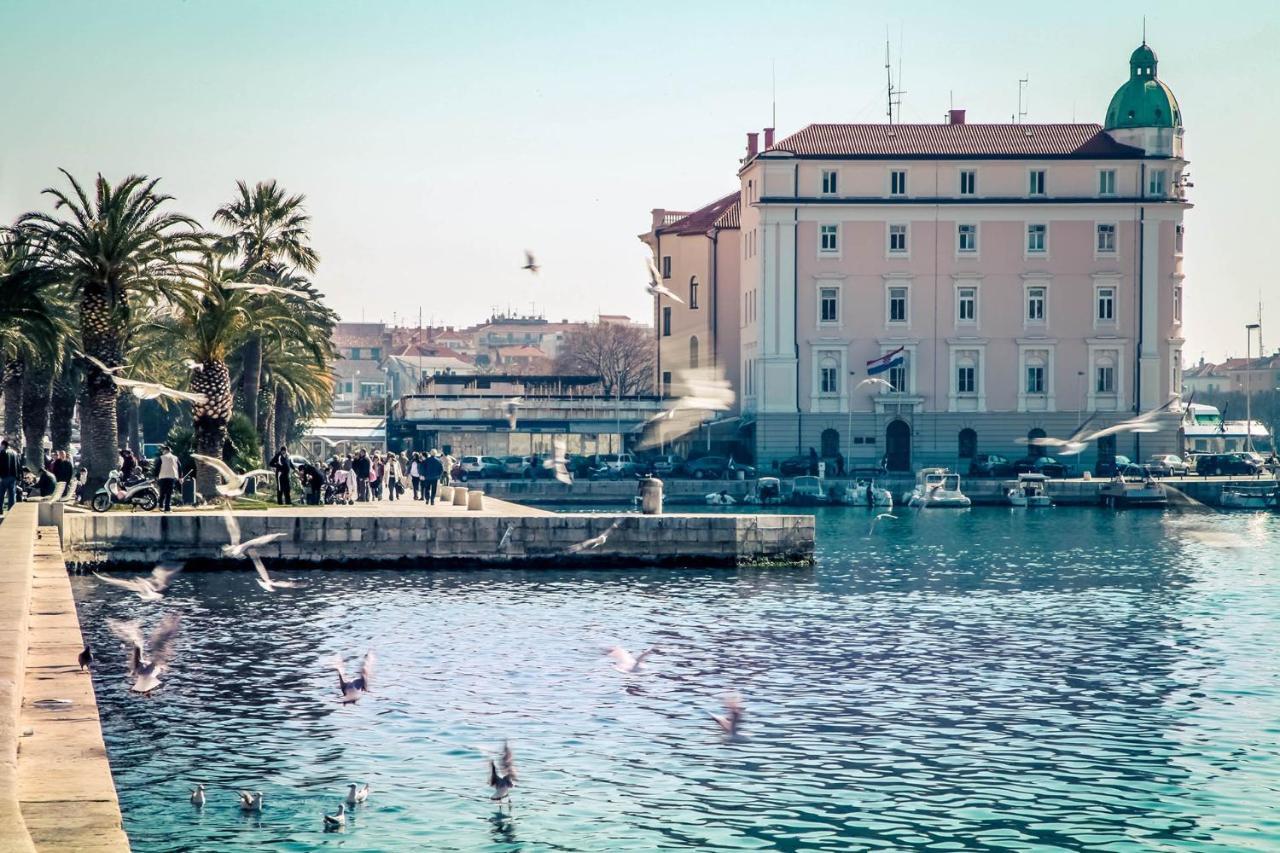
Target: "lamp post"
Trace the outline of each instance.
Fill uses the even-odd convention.
[[[848,391],[846,395],[846,401],[848,417],[848,425],[846,438],[848,447],[850,452],[846,461],[846,471],[853,466],[853,447],[852,424],[853,417],[852,396],[854,387],[853,378],[857,373],[857,371],[849,370]]]
[[[1261,357],[1261,327],[1259,323],[1246,324],[1246,347],[1245,370],[1246,400],[1246,426],[1245,449],[1248,453],[1253,451],[1252,436],[1251,395],[1251,367],[1250,350],[1253,331],[1257,330],[1259,335]]]
[[[356,414],[356,406],[360,390],[360,382],[359,384],[360,370],[355,370],[353,378],[351,404],[351,414]]]

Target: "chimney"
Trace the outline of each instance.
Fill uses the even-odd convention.
[[[950,109],[948,113],[948,124],[953,125],[961,125],[965,124],[965,109]]]
[[[754,158],[758,153],[758,140],[759,134],[754,132],[749,132],[747,135],[747,159]]]
[[[774,143],[775,128],[771,127],[764,128],[764,149],[766,150],[772,147]]]

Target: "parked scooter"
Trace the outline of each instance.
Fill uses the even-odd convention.
[[[140,479],[125,485],[120,484],[120,472],[114,469],[110,474],[105,485],[94,495],[91,506],[96,512],[106,512],[114,504],[128,504],[146,511],[154,510],[159,504],[159,492],[156,483],[150,479]]]

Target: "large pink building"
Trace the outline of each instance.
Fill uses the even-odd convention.
[[[739,175],[736,282],[715,291],[736,301],[711,307],[717,315],[735,314],[735,335],[720,334],[719,362],[732,361],[743,412],[761,463],[815,449],[860,465],[886,458],[894,470],[940,463],[963,469],[977,451],[1024,456],[1020,437],[1069,434],[1091,412],[1101,424],[1159,405],[1180,392],[1183,220],[1186,208],[1181,113],[1169,89],[1157,78],[1155,53],[1144,44],[1131,56],[1129,80],[1116,92],[1103,124],[969,124],[959,109],[943,124],[815,124],[782,139],[751,134]],[[1092,445],[1081,461],[1118,454],[1146,456],[1177,443],[1171,430]],[[690,348],[681,321],[662,342],[664,364],[679,363]],[[893,386],[859,385],[876,359],[894,352],[902,362],[879,375]],[[657,263],[671,267],[664,244]]]

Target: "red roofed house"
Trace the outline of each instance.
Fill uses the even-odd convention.
[[[1070,435],[1084,413],[1096,412],[1099,426],[1157,406],[1181,391],[1183,215],[1188,208],[1181,110],[1168,87],[1158,79],[1156,55],[1145,43],[1130,56],[1128,80],[1114,93],[1102,124],[972,124],[956,109],[940,124],[812,124],[785,138],[750,133],[736,192],[690,214],[655,211],[647,241],[666,283],[686,304],[656,299],[663,374],[691,363],[723,365],[740,393],[745,440],[753,444],[760,466],[811,449],[860,467],[884,460],[892,471],[942,464],[964,472],[977,451],[1024,457],[1029,437]],[[1107,436],[1070,461],[1083,468],[1119,452],[1137,458],[1176,450],[1176,424],[1162,433]]]

